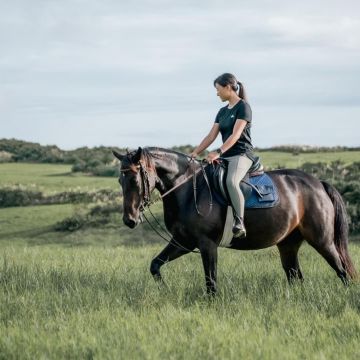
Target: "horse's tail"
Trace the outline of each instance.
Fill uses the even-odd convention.
[[[338,252],[344,268],[348,275],[353,279],[357,278],[357,273],[349,254],[348,249],[348,221],[346,209],[344,202],[341,196],[337,190],[331,185],[324,181],[321,181],[324,188],[326,192],[330,198],[333,204],[335,213],[334,226],[334,241],[336,248]]]

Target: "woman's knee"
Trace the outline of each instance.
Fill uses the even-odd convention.
[[[228,188],[232,188],[235,189],[240,186],[240,181],[235,180],[237,179],[231,178],[227,178],[226,180],[226,184]]]

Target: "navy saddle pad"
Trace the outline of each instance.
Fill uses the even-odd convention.
[[[254,176],[249,176],[247,175],[243,181],[241,181],[240,187],[245,198],[245,208],[271,208],[278,204],[279,200],[279,194],[276,186],[269,175],[263,172],[262,174]],[[223,165],[218,165],[212,175],[214,194],[218,201],[224,205],[229,204],[229,200],[228,193],[226,189],[226,166],[222,164]]]

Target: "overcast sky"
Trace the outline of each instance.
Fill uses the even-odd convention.
[[[300,1],[260,0],[195,1],[177,0],[172,1],[74,0],[55,1],[51,0],[0,0],[0,138],[15,138],[47,144],[55,144],[67,150],[81,146],[112,145],[130,147],[153,145],[166,147],[185,144],[197,145],[210,129],[219,108],[224,105],[216,95],[212,80],[224,72],[232,72],[244,83],[253,112],[253,144],[259,148],[282,144],[335,145],[359,146],[360,120],[360,0],[304,0]]]

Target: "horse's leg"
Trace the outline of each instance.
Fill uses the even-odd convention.
[[[217,274],[217,246],[212,240],[208,240],[200,243],[199,248],[201,254],[205,275],[205,279],[206,283],[207,293],[211,295],[215,295],[217,291],[217,286],[216,282]]]
[[[292,284],[295,279],[303,280],[303,276],[299,265],[298,258],[298,251],[303,241],[303,238],[300,232],[296,229],[291,233],[282,241],[277,245],[279,250],[281,259],[282,265],[287,277],[289,284]]]
[[[340,278],[344,285],[349,285],[349,280],[348,282],[347,274],[344,268],[338,252],[333,241],[326,242],[325,243],[321,242],[317,244],[311,244],[325,259],[328,263],[336,272],[339,278]]]
[[[150,271],[156,281],[159,281],[163,282],[162,277],[160,271],[161,266],[170,261],[177,259],[177,258],[190,252],[196,247],[194,246],[188,248],[188,245],[184,249],[179,245],[172,239],[169,244],[151,261]]]
[[[313,226],[312,231],[308,231],[311,229],[309,226],[306,230],[304,227],[302,231],[304,236],[304,237],[308,242],[317,252],[323,256],[328,263],[336,272],[338,276],[345,285],[349,285],[348,284],[347,274],[345,270],[338,252],[335,246],[334,240],[334,233],[331,225],[333,226],[330,221],[328,223],[330,224],[327,229],[322,226]]]

